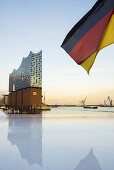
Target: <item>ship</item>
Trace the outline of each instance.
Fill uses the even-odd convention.
[[[88,109],[97,109],[99,107],[95,106],[83,106],[83,108]]]
[[[81,103],[83,108],[88,109],[97,109],[99,107],[95,106],[89,106],[85,104],[87,97],[87,96],[82,100],[79,102]]]

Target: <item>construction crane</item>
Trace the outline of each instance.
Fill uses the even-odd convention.
[[[104,106],[112,106],[112,100],[109,95],[108,97],[105,101],[104,99]]]
[[[86,103],[87,96],[82,100],[79,102],[83,105],[81,106],[85,106],[85,101]]]

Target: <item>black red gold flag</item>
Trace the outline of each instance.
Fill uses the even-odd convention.
[[[75,25],[67,35],[61,46],[71,57],[76,63],[80,65],[89,73],[90,70],[92,66],[99,51],[103,48],[113,43],[114,43],[114,0],[98,0],[89,12]]]

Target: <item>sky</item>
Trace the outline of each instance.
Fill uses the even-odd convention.
[[[9,73],[13,72],[14,67],[16,70],[20,65],[23,57],[27,57],[30,51],[37,52],[42,50],[43,54],[42,58],[43,62],[42,68],[43,70],[43,84],[42,82],[43,90],[43,94],[45,90],[46,98],[46,102],[49,104],[80,104],[80,101],[87,96],[87,104],[102,104],[107,97],[110,96],[114,104],[114,46],[113,44],[100,51],[92,68],[89,76],[86,72],[81,66],[77,65],[69,55],[60,47],[65,37],[70,30],[91,8],[97,0],[42,0],[0,0],[0,7],[1,5],[0,14],[0,94],[8,93],[9,83]]]

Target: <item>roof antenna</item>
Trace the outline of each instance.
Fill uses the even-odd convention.
[[[46,104],[45,99],[45,90],[44,93],[44,104]]]

